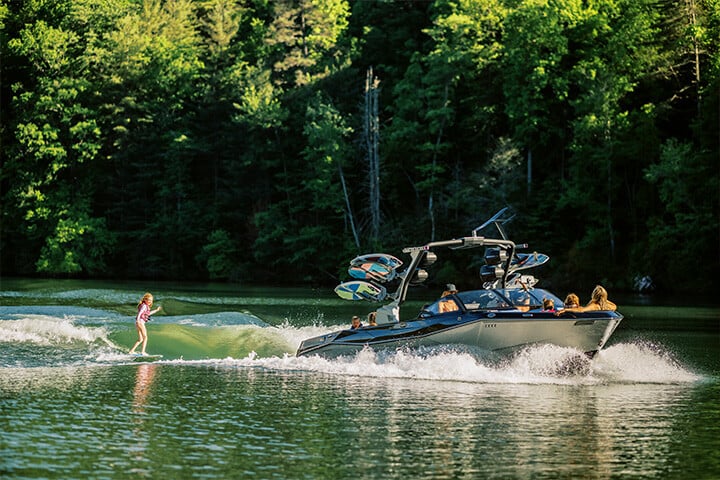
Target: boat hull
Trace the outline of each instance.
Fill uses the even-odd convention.
[[[568,313],[558,317],[549,312],[530,312],[522,313],[516,312],[488,312],[481,315],[465,315],[449,313],[426,319],[421,319],[382,326],[340,331],[305,340],[299,347],[297,355],[320,355],[326,357],[334,357],[342,355],[351,355],[367,347],[377,350],[395,350],[399,348],[411,348],[442,345],[462,345],[493,352],[510,353],[530,345],[549,344],[577,349],[591,357],[604,346],[624,316],[614,312]]]

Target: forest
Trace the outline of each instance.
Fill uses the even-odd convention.
[[[346,278],[348,261],[359,254],[381,251],[402,257],[401,248],[466,235],[501,208],[511,207],[516,217],[505,227],[513,240],[552,257],[539,275],[547,286],[590,290],[597,282],[616,290],[630,290],[637,276],[650,276],[659,291],[710,290],[720,274],[720,0],[0,0],[0,149],[1,173],[0,275],[205,281],[324,286]],[[478,284],[482,252],[473,260],[442,252],[428,285],[451,281],[465,287]]]

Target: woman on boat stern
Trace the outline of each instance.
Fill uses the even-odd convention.
[[[618,308],[612,301],[608,300],[608,294],[605,288],[597,284],[591,295],[591,299],[586,306],[571,308],[566,308],[557,312],[556,311],[556,316],[565,312],[576,312],[599,311],[614,311]]]

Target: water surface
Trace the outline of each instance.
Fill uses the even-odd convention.
[[[163,354],[162,362],[136,363],[125,353],[135,339],[132,314],[145,285],[87,282],[3,280],[0,301],[0,477],[15,478],[359,478],[719,478],[720,474],[720,342],[716,308],[685,309],[673,307],[627,306],[632,314],[597,358],[575,371],[561,368],[579,352],[551,346],[530,347],[513,357],[497,360],[451,348],[378,354],[370,351],[331,361],[316,357],[294,358],[294,352],[302,339],[345,326],[350,315],[370,312],[374,305],[347,302],[334,298],[331,291],[244,289],[222,285],[162,284],[152,290],[165,313],[149,323],[149,352]]]

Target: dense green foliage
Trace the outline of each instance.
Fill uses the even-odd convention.
[[[245,282],[336,282],[353,255],[381,249],[398,255],[400,247],[468,233],[498,209],[511,204],[519,214],[509,228],[512,238],[553,256],[552,269],[541,275],[556,286],[628,288],[636,275],[651,275],[660,287],[711,285],[720,273],[720,0],[438,0],[434,1],[257,0],[0,0],[2,191],[1,274],[145,277],[172,279],[226,279]],[[366,72],[371,66],[379,84],[380,232],[372,235],[363,100]],[[478,282],[477,263],[448,256],[435,278],[469,286]]]

